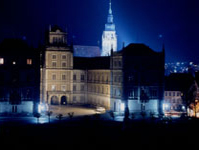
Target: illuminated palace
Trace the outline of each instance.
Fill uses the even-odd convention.
[[[161,52],[155,52],[143,44],[131,44],[119,51],[115,52],[110,49],[110,56],[88,57],[77,57],[73,55],[73,47],[68,46],[66,38],[67,33],[63,32],[60,28],[55,26],[49,31],[48,38],[48,42],[43,53],[43,64],[41,70],[41,102],[47,103],[51,105],[83,104],[90,104],[102,106],[109,110],[120,111],[124,111],[124,106],[128,106],[131,112],[136,112],[145,111],[158,113],[162,109],[162,104],[164,88],[164,50]]]
[[[111,1],[110,4],[108,18],[108,22],[105,26],[105,30],[102,37],[102,56],[84,57],[74,56],[75,50],[74,46],[69,46],[67,42],[67,33],[63,32],[61,28],[55,26],[49,31],[45,50],[43,51],[42,60],[40,94],[41,103],[46,103],[51,105],[84,104],[91,104],[105,107],[108,110],[118,111],[119,112],[124,111],[125,106],[128,106],[130,112],[138,112],[142,111],[158,113],[158,112],[162,112],[162,103],[164,94],[164,62],[165,58],[164,49],[160,52],[155,52],[147,46],[143,44],[131,44],[119,51],[117,51],[117,40],[115,26],[113,22],[113,18],[111,6]]]

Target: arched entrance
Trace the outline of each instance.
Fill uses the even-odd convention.
[[[67,97],[66,96],[62,96],[61,99],[61,105],[67,105]]]
[[[51,105],[59,105],[59,100],[57,96],[52,96],[51,99]]]

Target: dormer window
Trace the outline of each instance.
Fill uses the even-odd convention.
[[[4,63],[4,58],[0,58],[0,65],[3,65]]]

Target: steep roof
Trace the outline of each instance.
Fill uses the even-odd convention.
[[[79,45],[75,45],[73,46],[74,50],[74,56],[81,57],[99,57],[101,52],[100,53],[100,48],[97,46],[87,46]]]
[[[12,55],[16,56],[20,55],[18,56],[23,55],[30,55],[35,52],[36,52],[34,48],[28,45],[27,42],[21,39],[4,39],[0,45],[0,54],[7,55]]]
[[[119,53],[123,53],[127,55],[134,56],[148,56],[159,55],[160,53],[161,52],[156,52],[144,44],[129,44],[128,46],[122,49]]]

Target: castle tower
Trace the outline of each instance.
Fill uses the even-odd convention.
[[[57,26],[54,26],[51,30],[51,26],[49,29],[46,47],[43,56],[43,65],[41,69],[41,86],[40,84],[41,92],[41,101],[42,103],[46,103],[52,105],[65,105],[70,102],[72,89],[72,80],[73,70],[72,72],[73,64],[73,53],[71,48],[67,43],[67,33]]]
[[[111,52],[111,49],[113,49],[113,51],[117,51],[117,37],[115,27],[115,25],[113,21],[113,17],[111,5],[111,0],[110,1],[109,6],[109,10],[108,14],[107,23],[105,25],[105,30],[103,31],[102,40],[102,51],[101,55],[104,56],[109,56]]]

